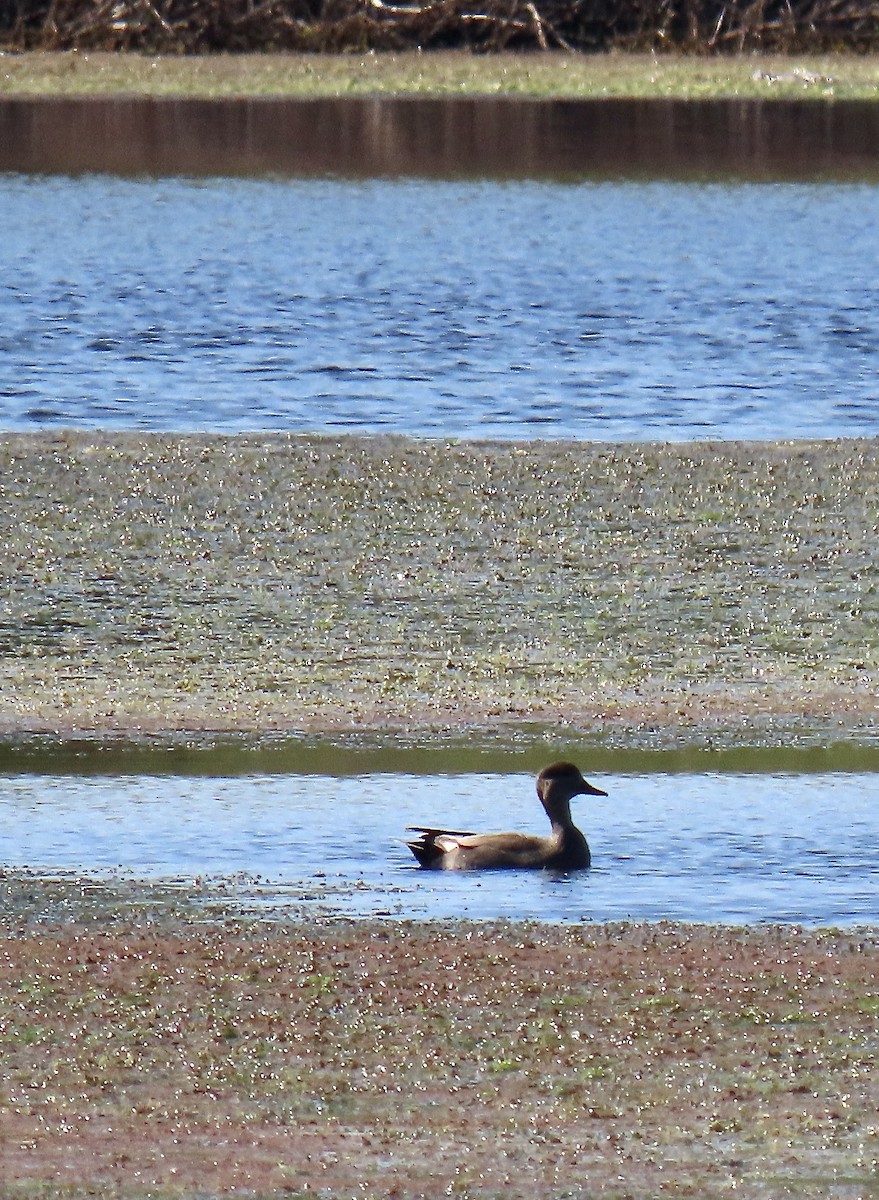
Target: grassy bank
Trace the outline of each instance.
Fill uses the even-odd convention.
[[[563,53],[474,55],[465,52],[397,53],[326,55],[282,54],[173,57],[89,52],[10,54],[0,56],[0,94],[38,96],[133,95],[215,97],[240,96],[297,96],[302,97],[400,94],[425,96],[494,95],[570,98],[606,97],[703,99],[710,98],[751,98],[876,99],[879,95],[879,57],[846,54],[790,57],[747,55],[713,58],[630,54],[572,55]]]
[[[142,736],[206,730],[245,734],[405,734],[424,744],[439,733],[478,730],[504,740],[533,725],[607,744],[664,746],[718,742],[778,745],[875,737],[879,638],[873,558],[879,497],[879,458],[875,441],[699,445],[451,444],[392,438],[247,437],[32,434],[0,440],[0,516],[4,533],[0,733],[16,739],[29,733]]]
[[[325,1197],[517,1197],[585,1195],[609,1199],[652,1195],[851,1198],[875,1194],[879,1159],[875,1060],[879,952],[874,935],[772,929],[750,930],[625,925],[582,927],[210,923],[159,914],[147,896],[123,912],[68,909],[61,920],[48,916],[35,884],[6,878],[0,931],[0,1012],[4,1067],[0,1088],[0,1173],[6,1200],[96,1195],[115,1200],[225,1195]]]

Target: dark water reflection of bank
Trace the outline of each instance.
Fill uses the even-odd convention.
[[[380,735],[331,739],[282,737],[273,740],[237,735],[189,735],[171,739],[60,739],[44,735],[0,741],[0,779],[16,775],[228,777],[290,775],[345,778],[369,774],[404,774],[424,777],[473,773],[499,775],[514,771],[535,774],[553,758],[570,757],[590,773],[684,774],[705,773],[766,775],[773,772],[800,775],[843,773],[879,774],[879,748],[874,739],[836,741],[814,736],[789,745],[741,743],[731,732],[710,744],[651,747],[629,739],[625,745],[608,745],[548,731],[523,731],[507,740],[463,734],[458,737],[410,739]]]
[[[506,98],[384,98],[282,99],[21,98],[0,100],[0,170],[30,173],[109,173],[125,175],[195,175],[395,176],[521,178],[613,178],[618,177],[879,180],[879,105],[868,102],[549,100]]]

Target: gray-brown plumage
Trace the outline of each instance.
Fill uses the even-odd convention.
[[[574,765],[568,762],[557,762],[544,769],[537,778],[537,792],[552,826],[548,838],[514,832],[481,834],[428,827],[409,827],[422,836],[407,844],[422,867],[445,870],[524,868],[534,869],[545,868],[566,871],[589,868],[591,861],[590,849],[585,837],[572,821],[569,802],[576,795],[606,795],[607,793],[589,784]]]

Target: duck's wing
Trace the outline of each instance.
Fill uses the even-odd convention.
[[[551,839],[515,832],[470,835],[456,840],[456,866],[460,869],[524,868],[544,865],[556,848]]]
[[[455,870],[519,868],[533,868],[549,865],[558,848],[552,840],[516,832],[481,834],[434,830],[424,830],[421,837],[407,843],[420,865],[426,867]]]
[[[429,837],[445,836],[454,837],[468,837],[479,836],[470,831],[457,831],[434,827],[409,826],[407,831],[420,833]]]

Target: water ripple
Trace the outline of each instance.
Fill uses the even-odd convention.
[[[879,430],[879,189],[869,185],[491,182],[119,179],[0,176],[4,231],[0,260],[0,428],[55,426],[153,430],[397,432],[440,437],[655,439],[871,436]]]

